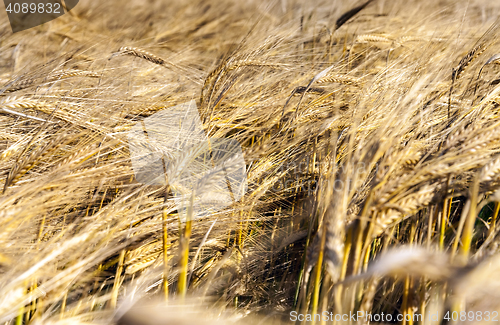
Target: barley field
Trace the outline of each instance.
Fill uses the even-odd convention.
[[[4,7],[0,4],[0,324],[40,324],[388,324],[419,325],[492,323],[500,319],[500,223],[500,2],[491,0],[251,0],[143,0],[81,1],[73,10],[43,25],[13,33]],[[178,118],[194,127],[187,132]]]

